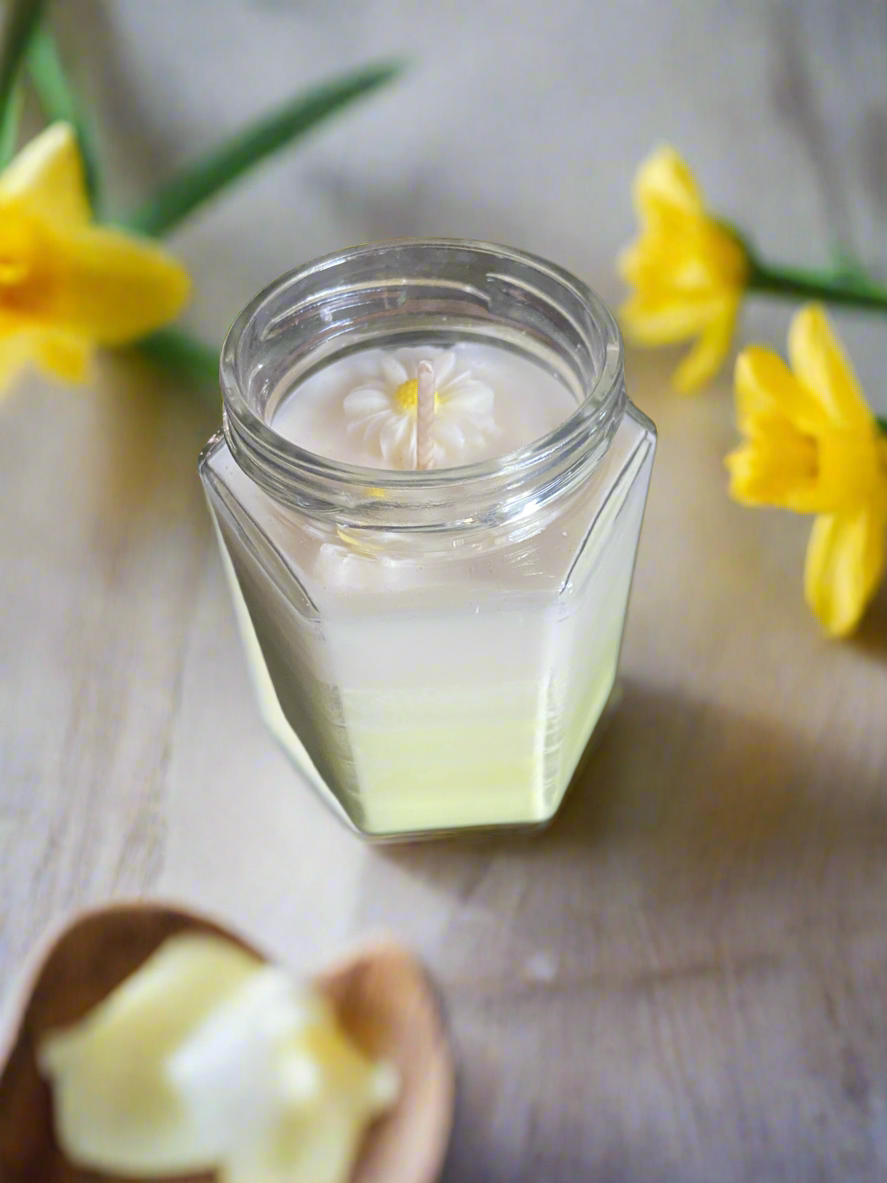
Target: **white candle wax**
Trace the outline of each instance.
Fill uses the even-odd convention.
[[[429,360],[435,369],[434,468],[469,464],[514,451],[551,431],[577,407],[574,397],[556,377],[529,359],[497,346],[466,341],[448,349],[433,347],[374,348],[335,360],[304,381],[282,403],[273,420],[274,430],[307,450],[343,463],[387,469],[416,468],[417,371],[420,361]]]

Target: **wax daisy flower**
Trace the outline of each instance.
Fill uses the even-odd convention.
[[[761,347],[748,347],[737,359],[735,378],[738,424],[747,441],[727,458],[733,498],[747,505],[769,505],[817,515],[807,551],[805,589],[808,604],[830,635],[845,636],[854,630],[884,573],[887,520],[887,443],[865,401],[852,368],[819,305],[807,305],[794,316],[788,339],[790,370],[777,355]]]
[[[619,256],[621,277],[636,290],[620,311],[626,335],[639,344],[652,346],[676,343],[695,338],[695,344],[673,375],[674,386],[686,393],[697,388],[714,375],[727,355],[749,273],[748,253],[735,235],[709,214],[691,171],[673,148],[662,147],[641,164],[636,175],[633,194],[640,225],[640,237]]]
[[[416,433],[418,390],[417,367],[421,360],[431,361],[435,375],[434,467],[468,462],[498,431],[493,415],[494,394],[491,388],[473,375],[452,350],[404,348],[373,358],[360,382],[345,398],[343,406],[348,420],[348,431],[380,454],[391,468],[411,469],[416,467]]]
[[[175,317],[188,297],[189,279],[181,265],[154,243],[92,222],[75,135],[69,124],[55,123],[37,137],[0,174],[0,389],[4,388],[25,364],[31,360],[46,372],[69,382],[83,381],[95,345],[118,345],[140,338]]]

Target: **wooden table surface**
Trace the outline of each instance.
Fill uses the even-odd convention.
[[[67,392],[29,378],[0,411],[0,979],[8,1017],[14,986],[38,936],[77,907],[125,895],[159,896],[212,910],[297,968],[314,966],[355,936],[388,929],[425,958],[444,994],[460,1063],[459,1106],[446,1183],[753,1183],[887,1179],[887,595],[882,591],[857,638],[841,645],[823,640],[802,602],[801,575],[808,523],[786,514],[746,511],[726,499],[722,457],[734,442],[728,378],[691,401],[667,391],[672,354],[629,354],[630,393],[661,431],[624,649],[624,699],[580,785],[549,830],[537,837],[369,849],[345,831],[302,784],[260,725],[195,468],[197,452],[216,424],[216,410],[122,361],[106,361],[92,389]],[[710,4],[706,38],[716,9],[752,65],[743,77],[751,111],[738,102],[736,55],[705,63],[687,93],[663,89],[659,123],[638,104],[626,114],[625,153],[599,204],[604,228],[588,251],[575,169],[560,176],[566,221],[537,222],[542,189],[512,216],[489,207],[460,219],[460,207],[430,163],[413,176],[427,219],[415,226],[402,193],[380,182],[354,214],[353,193],[316,153],[307,170],[321,229],[316,250],[396,230],[487,234],[549,253],[595,282],[627,224],[628,162],[679,124],[723,196],[734,173],[738,203],[780,244],[798,244],[824,222],[852,229],[857,246],[885,245],[864,195],[884,179],[883,105],[859,116],[873,154],[848,190],[823,183],[816,207],[809,172],[797,181],[795,212],[756,135],[795,145],[792,174],[816,137],[809,120],[773,130],[761,113],[768,103],[810,115],[788,35],[773,33],[786,90],[754,107],[762,48],[756,18]],[[216,263],[224,220],[184,241],[212,304],[214,267],[249,276],[248,243]],[[842,320],[869,385],[883,370],[884,334]],[[615,82],[631,43],[625,16],[603,87]],[[266,6],[261,21],[322,26],[325,19]],[[778,344],[786,321],[758,316],[749,325]],[[847,34],[869,53],[878,16]],[[735,170],[717,150],[730,111]],[[508,52],[530,52],[530,31],[513,27]],[[407,10],[391,2],[375,8],[394,30]],[[137,23],[147,8],[127,2],[114,15]],[[653,30],[641,46],[652,71],[659,48]],[[833,180],[851,144],[834,139]],[[825,46],[832,28],[820,12],[814,44]],[[568,24],[551,36],[568,55],[572,34]],[[672,17],[690,37],[695,8]],[[697,60],[690,41],[669,63]],[[275,247],[255,224],[266,262]],[[400,122],[431,116],[398,107]],[[293,259],[313,253],[300,238]],[[479,127],[494,118],[478,104]]]
[[[839,646],[820,639],[799,598],[804,532],[796,519],[741,510],[724,497],[720,457],[732,438],[726,390],[689,402],[662,390],[663,358],[631,357],[630,377],[636,398],[658,421],[661,437],[634,590],[624,661],[625,697],[583,781],[551,828],[539,837],[370,849],[351,837],[300,782],[259,723],[192,461],[212,422],[179,394],[109,371],[97,390],[73,395],[36,386],[5,408],[0,443],[3,505],[2,909],[2,980],[21,965],[38,933],[76,906],[124,894],[157,895],[204,907],[241,926],[294,966],[312,966],[353,936],[386,928],[424,955],[445,995],[461,1066],[460,1103],[448,1181],[879,1179],[887,1172],[887,603],[882,595],[857,641]]]

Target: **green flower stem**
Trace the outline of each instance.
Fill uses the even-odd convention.
[[[887,311],[887,289],[866,277],[843,274],[831,274],[765,264],[751,257],[748,284],[749,290],[788,299],[809,299],[863,309]]]
[[[0,12],[5,14],[3,43],[0,47],[0,120],[5,119],[9,102],[17,80],[22,59],[34,33],[38,26],[47,0],[12,0],[12,3],[0,5]]]
[[[27,49],[27,68],[45,116],[51,122],[60,120],[70,123],[75,131],[83,164],[85,181],[93,213],[99,213],[99,166],[95,135],[81,103],[69,82],[53,36],[45,26],[34,31]]]
[[[219,365],[220,351],[199,341],[180,330],[169,328],[152,334],[136,343],[135,348],[154,365],[178,375],[206,392],[219,394]]]
[[[18,138],[20,121],[23,105],[23,93],[21,85],[16,85],[12,91],[0,124],[0,168],[5,168],[15,155]]]

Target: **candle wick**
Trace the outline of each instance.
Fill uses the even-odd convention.
[[[431,468],[433,464],[434,439],[435,391],[434,369],[429,361],[420,361],[417,370],[417,408],[416,431],[416,469],[423,470]]]

